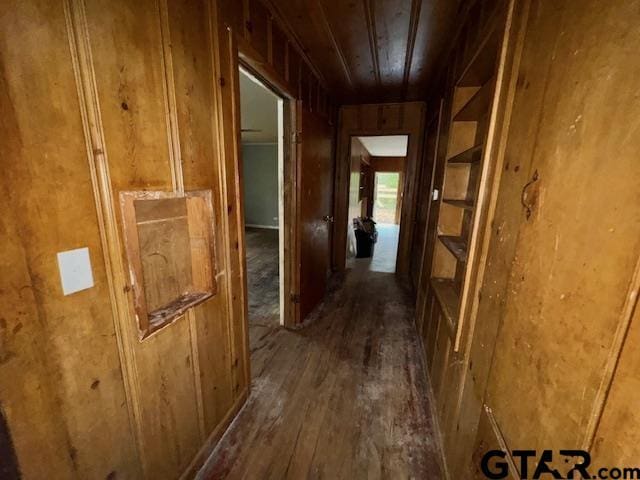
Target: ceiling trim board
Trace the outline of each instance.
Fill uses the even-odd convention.
[[[349,85],[353,90],[354,86],[351,73],[343,51],[335,36],[327,17],[325,9],[320,0],[316,0],[321,14],[320,17],[325,31],[339,58],[341,66]]]
[[[363,0],[368,34],[370,51],[374,68],[374,74],[377,87],[381,87],[381,75],[379,63],[377,35],[375,19],[375,11],[373,2],[370,0]]]
[[[415,45],[419,23],[422,0],[412,0],[410,19],[410,24],[405,57],[405,62],[403,75],[402,96],[405,100],[407,95],[409,84],[411,70]]]

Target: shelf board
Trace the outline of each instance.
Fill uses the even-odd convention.
[[[493,98],[494,90],[494,83],[492,79],[483,85],[478,91],[454,117],[454,121],[478,121],[488,113]]]
[[[169,304],[148,313],[149,322],[152,327],[163,324],[165,322],[183,315],[188,309],[205,301],[214,295],[210,292],[190,292],[182,295]]]
[[[456,207],[461,208],[462,208],[469,211],[473,211],[475,206],[473,202],[469,200],[447,199],[443,199],[443,202]]]
[[[447,161],[450,164],[468,164],[477,163],[480,161],[484,146],[484,144],[478,144],[460,153],[449,158]]]
[[[501,38],[499,33],[501,29],[491,28],[488,33],[482,41],[461,75],[456,85],[460,87],[477,86],[483,85],[492,77],[495,72]]]
[[[462,262],[466,262],[467,258],[467,248],[466,241],[462,237],[445,235],[439,235],[438,237],[445,247],[455,256],[458,261]]]
[[[452,334],[455,335],[455,327],[458,322],[460,302],[460,299],[455,287],[454,281],[450,279],[436,278],[431,278],[431,285],[435,295],[435,296],[439,303],[442,311],[452,331]]]

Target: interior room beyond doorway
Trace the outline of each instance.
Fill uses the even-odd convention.
[[[279,327],[281,323],[281,237],[283,217],[282,210],[282,100],[247,71],[240,69],[241,130],[243,175],[248,304],[248,311],[250,346],[252,351],[259,340]]]
[[[395,272],[398,246],[399,228],[403,192],[404,174],[409,137],[405,135],[388,135],[386,136],[355,136],[351,138],[350,155],[349,206],[347,244],[347,267],[352,268],[361,268],[379,272]]]

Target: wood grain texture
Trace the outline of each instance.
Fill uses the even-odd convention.
[[[274,2],[270,0],[254,0],[239,2],[220,0],[219,5],[220,20],[224,29],[228,28],[234,36],[241,59],[276,91],[284,97],[302,100],[305,108],[314,111],[333,122],[335,115],[335,108],[324,76],[325,68],[320,69],[309,57],[287,17],[289,13],[280,2]],[[322,23],[324,16],[324,10],[318,2],[303,5],[305,9],[314,12],[313,18],[315,23],[326,27],[326,23]],[[244,18],[243,23],[238,23],[240,18]]]
[[[632,431],[619,429],[622,416],[631,425],[635,419],[620,405],[621,391],[628,388],[635,361],[629,353],[634,347],[634,321],[631,317],[637,293],[638,225],[638,177],[632,137],[612,132],[606,125],[623,120],[627,133],[635,131],[638,105],[630,81],[638,65],[630,50],[612,40],[614,35],[635,36],[633,2],[620,1],[604,18],[597,18],[589,8],[577,16],[568,3],[550,5],[535,1],[514,3],[509,49],[501,51],[507,68],[497,111],[502,121],[488,138],[497,161],[486,219],[481,219],[478,280],[465,304],[469,317],[462,336],[464,356],[451,355],[441,333],[446,323],[436,301],[426,298],[423,331],[434,384],[447,461],[452,478],[473,478],[481,450],[493,445],[498,430],[507,448],[592,448],[602,462],[624,463],[638,456]],[[461,65],[474,54],[465,51],[449,65]],[[492,423],[482,416],[486,404],[492,410]],[[603,189],[613,189],[621,195],[607,196]],[[449,72],[442,81],[454,81],[456,74]],[[466,38],[480,38],[472,30]]]
[[[278,3],[255,1],[242,3],[244,15],[250,19],[252,13],[259,18],[267,15],[271,25],[267,30],[267,42],[270,48],[265,52],[259,38],[233,28],[233,12],[225,1],[220,3],[219,18],[223,29],[228,29],[230,50],[225,50],[224,57],[229,69],[234,68],[232,62],[238,63],[237,55],[245,69],[249,70],[284,100],[284,211],[284,290],[284,324],[290,326],[299,324],[320,299],[324,289],[314,290],[315,282],[325,282],[327,268],[314,260],[303,273],[301,260],[303,241],[308,245],[315,242],[312,250],[306,249],[307,257],[311,251],[325,252],[319,256],[330,256],[332,231],[331,225],[317,225],[318,219],[331,214],[334,147],[333,143],[336,108],[327,92],[323,75],[309,60],[288,23],[284,21]],[[316,206],[323,211],[318,218],[316,211],[302,210],[303,191],[308,196],[321,194],[321,203]],[[234,122],[239,119],[229,111],[227,122]],[[231,72],[223,77],[225,83],[236,73]],[[323,169],[318,170],[317,160],[322,157]],[[317,172],[320,182],[309,181]],[[303,225],[305,221],[315,229],[310,230]],[[279,61],[287,62],[284,66],[276,63]],[[306,177],[307,190],[302,183]]]
[[[461,313],[456,313],[454,317],[446,312],[461,312],[459,295],[462,278],[458,261],[455,273],[450,270],[453,264],[443,265],[442,257],[452,258],[449,252],[444,253],[439,239],[435,245],[436,255],[430,264],[433,276],[449,276],[452,289],[458,292],[449,303],[437,292],[423,293],[424,308],[421,322],[427,349],[433,348],[444,327],[453,340],[461,341],[461,352],[437,351],[434,356],[448,358],[449,365],[446,370],[448,381],[439,394],[440,419],[448,465],[452,476],[468,476],[475,468],[470,459],[482,409],[482,393],[477,398],[478,391],[470,386],[475,382],[480,383],[485,364],[478,359],[469,359],[467,351],[473,345],[481,345],[488,352],[493,351],[490,336],[491,326],[487,321],[475,331],[473,317],[460,322]],[[503,125],[508,124],[511,101],[517,76],[514,72],[518,67],[518,47],[526,20],[527,2],[520,2],[513,11],[511,4],[504,24],[506,28],[498,73],[498,85],[490,125],[485,164],[488,168],[481,178],[493,178],[493,172],[500,172],[502,168]],[[491,220],[491,207],[477,207],[476,198],[495,195],[494,180],[483,181],[479,189],[480,195],[470,192],[466,184],[472,178],[473,170],[457,171],[463,166],[456,164],[447,170],[447,183],[440,210],[434,216],[446,232],[461,232],[465,235],[469,234],[468,220],[461,213],[470,209],[481,208],[474,218],[488,230],[493,224]],[[443,129],[444,139],[453,135],[455,141],[449,140],[448,148],[438,153],[438,160],[445,164],[447,158],[478,143],[478,133],[487,127],[484,121],[467,127],[466,122]],[[446,94],[444,104],[454,116],[477,92],[479,88],[457,87]],[[482,39],[490,27],[474,23],[475,17],[470,17],[470,24],[475,29],[466,32],[480,44],[466,43],[466,48],[457,51],[461,58],[473,58],[478,46],[487,45]],[[466,274],[482,267],[484,260],[475,261],[473,247]],[[457,70],[466,68],[463,61],[448,74],[449,85],[454,85],[458,77]],[[485,235],[474,227],[471,244],[482,241]],[[448,201],[449,196],[468,199],[463,201]],[[463,287],[467,290],[470,281],[465,277]],[[486,16],[490,25],[496,28],[491,16]],[[480,5],[490,11],[489,4]],[[442,182],[442,176],[435,181]]]
[[[422,100],[428,83],[433,75],[440,52],[446,44],[448,38],[455,30],[455,18],[460,2],[405,0],[380,1],[372,0],[362,0],[350,2],[338,2],[326,0],[288,0],[275,2],[282,18],[288,24],[313,64],[321,68],[328,89],[340,103],[363,103],[394,102]]]
[[[1,124],[3,181],[2,224],[2,266],[7,272],[2,281],[0,401],[16,451],[20,471],[24,478],[47,477],[54,471],[61,477],[105,477],[113,471],[121,472],[123,476],[136,476],[139,472],[121,376],[105,267],[101,260],[103,253],[92,188],[92,176],[87,163],[84,133],[68,36],[65,7],[62,2],[34,2],[5,2],[1,11],[2,101],[3,120]],[[85,246],[90,250],[95,288],[64,297],[62,293],[56,259],[57,252]],[[110,452],[110,456],[95,457],[95,451]]]
[[[519,72],[524,82],[544,82],[543,105],[536,118],[539,122],[534,149],[527,156],[532,162],[528,172],[529,179],[536,169],[541,180],[530,192],[534,211],[530,219],[522,217],[516,252],[507,289],[501,330],[498,338],[489,387],[489,398],[508,442],[538,446],[581,445],[601,382],[608,356],[617,354],[613,341],[640,249],[640,213],[638,164],[633,153],[637,148],[637,136],[627,136],[638,128],[637,114],[640,105],[631,92],[634,77],[640,65],[629,48],[604,40],[623,33],[637,38],[638,33],[634,27],[637,11],[632,2],[620,1],[607,17],[597,20],[586,12],[576,17],[573,11],[544,8],[536,2],[527,40],[533,49],[534,39],[549,27],[559,33],[552,42],[556,60],[539,76],[528,68]],[[547,419],[533,431],[527,431],[530,415]],[[533,121],[527,113],[516,108],[513,123]],[[614,122],[625,122],[627,133],[614,133],[607,126]],[[531,397],[532,387],[543,395],[544,401],[537,395]],[[620,102],[612,102],[608,92],[614,92]],[[617,27],[615,35],[607,26],[613,22]],[[522,402],[506,402],[516,394]],[[607,166],[600,161],[605,151],[608,159]],[[503,380],[506,375],[511,379],[507,390]],[[594,92],[592,82],[597,80],[598,90]],[[605,70],[609,75],[591,76]],[[612,189],[618,191],[616,195],[605,194]],[[514,422],[516,416],[525,421]]]
[[[247,324],[246,267],[244,255],[244,231],[242,227],[244,216],[241,181],[242,169],[239,155],[240,147],[240,119],[238,49],[233,33],[227,30],[221,10],[215,10],[211,29],[218,34],[212,37],[212,42],[218,42],[219,47],[214,53],[214,59],[218,76],[217,84],[222,88],[215,90],[217,94],[216,122],[218,135],[219,156],[225,159],[218,164],[221,188],[224,200],[223,219],[222,223],[223,237],[226,243],[225,254],[225,263],[228,277],[227,292],[229,303],[230,317],[234,319],[229,325],[231,340],[230,350],[231,362],[232,391],[235,398],[249,388],[250,373]]]
[[[353,227],[353,219],[362,216],[367,216],[370,202],[372,198],[370,192],[364,193],[365,185],[368,179],[364,176],[365,168],[370,162],[370,155],[362,143],[358,138],[352,138],[350,146],[350,167],[348,217],[346,217],[347,225],[347,240],[346,244],[347,258],[353,258],[356,254],[356,240]]]
[[[403,172],[405,167],[405,157],[377,157],[373,156],[370,161],[370,165],[372,170],[376,172]]]
[[[315,113],[303,110],[301,120],[302,142],[300,160],[300,217],[299,232],[301,245],[300,250],[300,318],[302,322],[325,296],[326,282],[330,271],[332,223],[324,218],[331,215],[333,207],[333,188],[334,168],[333,129],[324,119]]]
[[[198,478],[202,479],[267,478],[442,478],[437,444],[434,440],[433,423],[426,399],[427,388],[419,343],[413,326],[411,300],[392,274],[369,272],[365,270],[350,270],[342,286],[333,289],[323,307],[314,313],[314,323],[299,332],[279,330],[264,338],[254,354],[255,386],[249,401]]]
[[[412,263],[411,276],[416,296],[416,323],[418,332],[425,338],[426,332],[424,328],[425,310],[430,281],[432,256],[428,254],[436,241],[437,230],[435,226],[438,218],[434,210],[437,204],[433,196],[434,190],[441,185],[438,174],[442,171],[442,164],[436,161],[440,150],[440,134],[442,126],[443,104],[442,98],[438,103],[438,108],[431,113],[431,119],[427,124],[425,132],[425,142],[424,155],[421,165],[421,178],[417,194],[416,225],[414,232],[414,242],[416,246],[412,252]]]
[[[616,366],[601,414],[597,418],[598,425],[591,446],[595,465],[609,468],[613,465],[634,466],[638,455],[638,434],[636,427],[640,422],[637,396],[634,394],[639,390],[637,373],[640,369],[640,351],[637,347],[640,343],[640,308],[638,308],[638,285],[633,285],[628,298],[630,308],[634,312],[630,318],[628,328],[624,330],[625,337],[623,346],[620,350],[620,356],[616,358]]]
[[[122,190],[212,190],[215,224],[220,224],[237,203],[234,187],[237,174],[233,154],[222,153],[219,140],[229,128],[218,123],[218,108],[224,95],[217,80],[218,30],[213,6],[206,1],[169,5],[152,1],[138,3],[65,1],[43,3],[35,0],[2,7],[2,108],[7,114],[1,125],[2,137],[15,140],[3,144],[3,176],[2,230],[12,241],[3,245],[2,266],[13,273],[2,286],[2,304],[7,312],[0,322],[0,368],[10,368],[14,375],[0,375],[1,379],[15,378],[12,387],[0,382],[0,404],[23,478],[176,478],[188,469],[203,447],[218,435],[246,396],[248,378],[242,308],[229,308],[241,277],[241,260],[228,253],[240,246],[217,229],[210,238],[191,224],[186,228],[200,246],[210,241],[223,266],[217,277],[220,293],[143,342],[137,338],[129,276],[125,264],[118,196]],[[89,246],[95,287],[63,298],[55,258],[56,252]],[[176,229],[170,228],[165,236],[152,231],[146,238],[171,238]],[[237,230],[240,218],[232,216],[228,224]],[[147,219],[153,226],[154,212],[147,212]],[[187,208],[201,217],[201,208]]]

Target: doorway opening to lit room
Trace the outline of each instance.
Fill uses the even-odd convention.
[[[249,341],[252,352],[259,348],[260,341],[284,324],[283,307],[283,263],[284,259],[283,236],[284,227],[283,186],[283,145],[284,117],[283,112],[284,100],[246,69],[240,67],[241,141],[244,207],[245,241],[247,273]]]
[[[385,136],[351,136],[350,151],[349,203],[347,246],[347,268],[360,268],[380,272],[395,272],[404,185],[404,175],[409,137],[408,135],[389,135]]]

